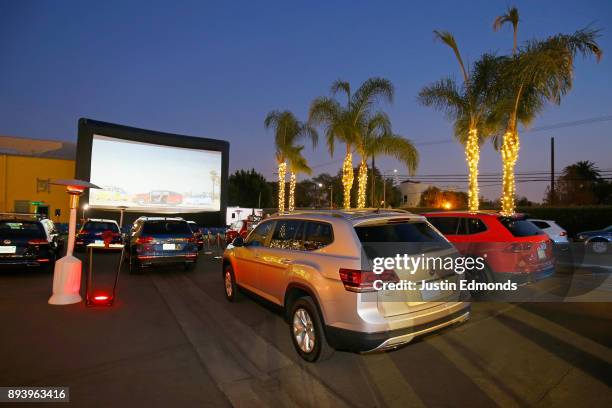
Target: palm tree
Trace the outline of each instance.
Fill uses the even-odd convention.
[[[295,211],[295,193],[297,177],[297,173],[305,173],[309,175],[313,173],[306,160],[301,153],[304,147],[303,145],[298,146],[292,146],[287,150],[286,155],[289,164],[290,178],[288,208],[289,213]]]
[[[578,53],[584,57],[594,55],[598,62],[602,55],[602,51],[596,41],[599,35],[599,30],[586,28],[569,35],[559,34],[540,41],[533,40],[518,48],[515,55],[504,60],[497,86],[498,101],[492,115],[493,119],[503,131],[503,137],[501,145],[501,153],[503,166],[501,208],[501,214],[510,215],[515,212],[515,188],[514,173],[520,146],[518,122],[527,127],[543,109],[547,102],[559,104],[563,96],[572,89],[574,70],[574,58]],[[499,135],[493,141],[499,146]]]
[[[364,208],[366,201],[366,192],[368,172],[367,163],[368,158],[383,154],[394,157],[405,164],[408,170],[409,174],[413,174],[418,165],[418,153],[411,141],[399,135],[392,133],[390,120],[388,116],[382,112],[378,112],[369,119],[364,130],[360,133],[360,137],[356,143],[356,150],[359,154],[361,158],[358,174],[358,185],[357,208]]]
[[[493,95],[491,91],[491,84],[496,78],[499,59],[492,55],[486,54],[475,64],[472,72],[468,71],[464,64],[455,39],[449,32],[434,31],[435,37],[451,48],[457,59],[463,79],[463,85],[458,85],[453,78],[442,79],[422,89],[419,94],[418,99],[424,106],[432,106],[439,110],[445,111],[454,124],[455,137],[465,146],[465,153],[468,170],[468,207],[470,211],[478,211],[479,205],[478,168],[480,156],[480,146],[485,138],[490,134],[486,120],[488,111],[492,105]]]
[[[393,86],[390,81],[382,78],[370,78],[363,83],[356,92],[351,93],[350,83],[338,80],[333,83],[331,89],[332,94],[335,95],[340,92],[346,94],[347,102],[344,107],[335,99],[327,97],[319,97],[312,102],[309,114],[309,123],[325,126],[325,134],[329,151],[333,157],[335,141],[340,141],[346,145],[346,152],[342,168],[342,181],[344,189],[344,196],[343,200],[344,208],[351,208],[351,191],[354,179],[352,160],[352,154],[353,148],[360,139],[362,134],[371,115],[371,109],[375,102],[380,99],[392,102],[394,91]]]
[[[265,119],[264,124],[266,129],[273,127],[275,132],[274,138],[276,151],[276,158],[278,166],[279,188],[278,207],[280,212],[285,212],[285,182],[287,166],[287,158],[292,157],[295,159],[296,142],[304,138],[309,138],[314,148],[318,141],[318,135],[315,129],[308,124],[300,122],[291,111],[286,110],[284,111],[273,111],[269,112]]]
[[[513,30],[513,55],[516,55],[517,47],[517,37],[518,31],[519,15],[517,7],[512,7],[507,10],[506,14],[501,15],[497,17],[494,21],[493,26],[493,31],[499,31],[506,22],[512,24]]]

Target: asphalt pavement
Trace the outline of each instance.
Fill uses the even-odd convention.
[[[303,406],[307,407],[466,406],[612,406],[612,329],[612,308],[608,302],[575,302],[585,293],[596,293],[603,299],[611,299],[610,273],[579,267],[571,277],[563,273],[532,285],[543,293],[559,291],[578,295],[569,302],[473,303],[470,321],[424,337],[394,351],[371,354],[335,353],[330,360],[311,365],[302,361],[293,350],[288,327],[278,309],[257,298],[245,295],[238,303],[228,303],[224,298],[218,253],[201,253],[196,269],[188,271],[172,266],[151,269],[130,276],[125,268],[120,276],[117,300],[112,307],[48,306],[52,280],[51,274],[26,270],[0,271],[0,324],[3,329],[0,342],[0,386],[69,386],[71,405],[97,407],[118,406]],[[96,290],[106,292],[111,285],[117,254],[99,255],[94,258]]]

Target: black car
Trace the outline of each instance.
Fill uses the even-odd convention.
[[[187,222],[181,218],[159,217],[139,217],[134,223],[127,239],[127,247],[129,254],[129,262],[130,272],[134,272],[140,267],[160,264],[179,263],[184,265],[185,269],[189,269],[197,261],[198,249],[196,239]]]
[[[102,244],[105,234],[110,234],[111,244],[119,244],[123,243],[123,240],[120,229],[116,221],[105,219],[88,219],[84,224],[76,236],[75,249],[83,249],[89,244],[95,243],[98,241]]]
[[[202,250],[204,245],[204,238],[202,233],[199,227],[195,221],[187,221],[190,228],[196,240],[198,246],[198,250]]]
[[[39,220],[5,219],[0,219],[0,266],[10,268],[20,266],[44,268],[52,271],[57,255],[59,245],[54,241],[49,239],[43,225]]]
[[[612,225],[600,230],[588,231],[581,232],[576,235],[576,241],[580,242],[584,242],[587,247],[591,250],[596,253],[601,254],[608,252],[612,246]]]

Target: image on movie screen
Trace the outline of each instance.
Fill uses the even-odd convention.
[[[221,152],[168,146],[125,140],[94,134],[92,144],[90,181],[101,188],[89,190],[89,208],[109,209],[124,205],[128,211],[143,211],[155,213],[182,213],[220,210]]]

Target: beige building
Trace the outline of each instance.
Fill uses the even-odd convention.
[[[420,202],[422,192],[432,185],[415,181],[409,180],[405,180],[399,184],[399,188],[402,196],[401,205],[402,208],[410,208],[417,207]]]

